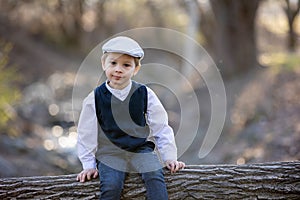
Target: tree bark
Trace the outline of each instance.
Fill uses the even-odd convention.
[[[208,165],[188,166],[183,170],[175,174],[166,173],[165,177],[167,184],[169,195],[169,199],[300,199],[300,160],[293,162],[280,162],[244,165]],[[99,181],[96,179],[83,183],[76,182],[76,175],[65,175],[61,176],[27,177],[17,178],[4,178],[0,179],[0,199],[99,199]],[[145,199],[145,189],[140,177],[136,174],[130,174],[126,179],[122,199]]]

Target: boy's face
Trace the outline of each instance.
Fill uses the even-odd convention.
[[[141,66],[136,66],[135,61],[133,57],[125,54],[115,53],[107,53],[102,59],[102,67],[105,72],[107,78],[108,78],[110,86],[115,89],[121,89],[125,88],[129,84],[132,77],[139,71],[140,67]]]

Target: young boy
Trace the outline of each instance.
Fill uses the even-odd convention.
[[[150,88],[131,80],[132,77],[137,74],[141,66],[140,61],[144,56],[144,52],[137,42],[127,37],[120,36],[112,39],[105,43],[102,48],[103,54],[101,59],[102,67],[107,77],[107,81],[90,93],[83,102],[83,106],[78,125],[78,156],[83,166],[83,171],[78,174],[77,180],[81,182],[95,178],[99,175],[100,179],[100,199],[120,199],[126,173],[129,172],[136,172],[140,173],[145,184],[147,199],[168,199],[167,189],[165,184],[161,162],[173,173],[185,167],[185,163],[177,161],[177,150],[175,142],[173,130],[168,124],[167,114],[156,95]],[[155,153],[157,149],[161,158]]]

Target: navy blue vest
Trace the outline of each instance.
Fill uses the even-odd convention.
[[[153,150],[154,148],[154,143],[146,140],[150,133],[145,116],[147,109],[147,90],[145,86],[132,81],[132,87],[126,99],[122,101],[117,98],[106,88],[105,83],[98,87],[94,90],[95,96],[95,105],[98,122],[101,128],[98,135],[98,152],[101,154],[110,154],[115,153],[117,147],[130,152],[137,152],[141,149],[149,147]]]

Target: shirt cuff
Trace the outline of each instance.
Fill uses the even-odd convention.
[[[177,161],[177,149],[175,148],[171,148],[167,149],[167,148],[165,149],[159,150],[161,157],[162,161],[164,162],[168,160]]]
[[[82,165],[84,170],[87,169],[91,169],[94,168],[92,169],[98,168],[96,166],[96,162],[94,159],[93,161],[83,162]]]

